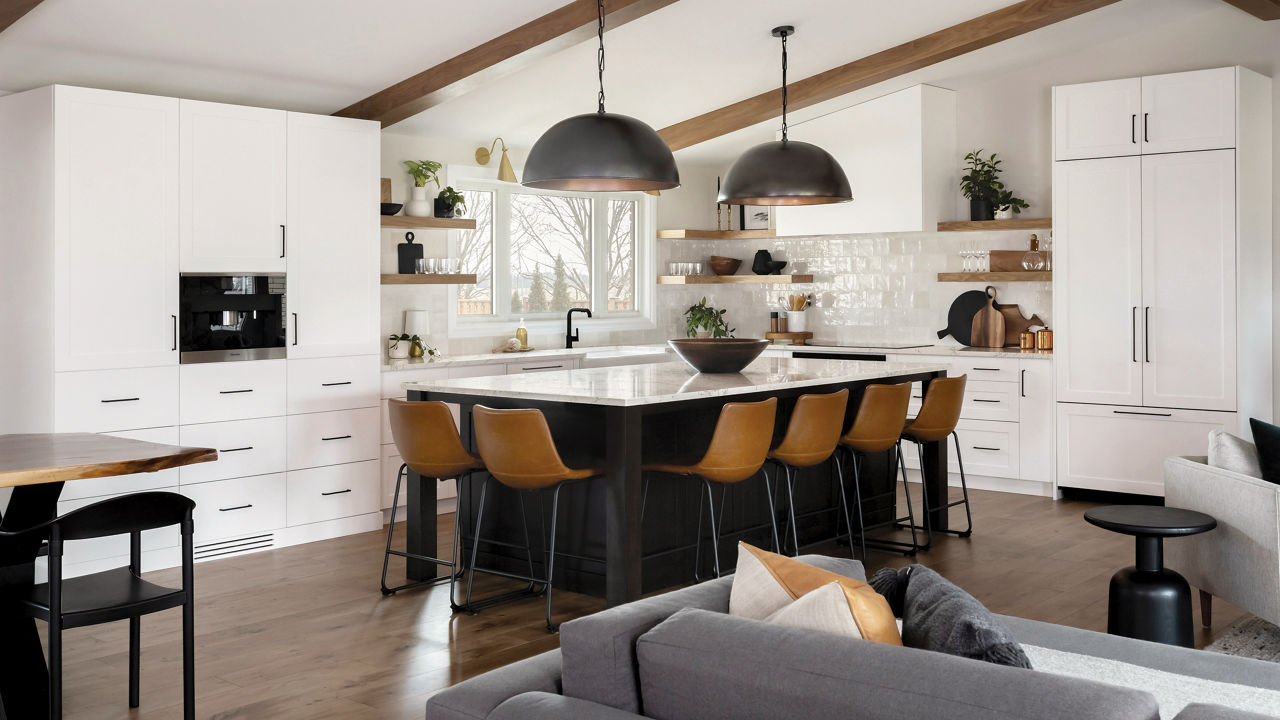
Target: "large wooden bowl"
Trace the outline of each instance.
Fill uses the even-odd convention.
[[[669,344],[680,358],[700,373],[738,373],[756,359],[768,345],[768,340],[745,338],[685,338],[668,340]]]
[[[723,276],[736,274],[743,260],[727,257],[714,255],[709,258],[708,265],[711,270],[717,275]]]

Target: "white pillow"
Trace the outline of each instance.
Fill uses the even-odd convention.
[[[1208,450],[1208,464],[1213,467],[1257,478],[1263,478],[1257,450],[1255,445],[1224,431],[1215,429],[1209,433]]]
[[[782,607],[792,604],[794,599],[785,587],[779,583],[773,573],[756,554],[750,551],[744,543],[740,543],[736,568],[731,589],[729,611],[731,615],[759,620],[764,620]]]
[[[838,582],[832,582],[808,593],[778,610],[766,618],[766,622],[783,626],[803,628],[856,639],[863,639],[862,634],[852,613],[843,587]]]

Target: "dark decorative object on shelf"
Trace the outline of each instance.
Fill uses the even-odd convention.
[[[673,349],[689,366],[702,373],[738,373],[756,359],[769,343],[767,340],[747,338],[725,338],[696,338],[674,339],[667,341]]]
[[[394,216],[403,208],[403,204],[400,203],[384,202],[380,204],[380,213],[384,216]]]
[[[999,178],[1002,171],[1000,167],[1001,162],[996,153],[992,153],[988,159],[982,156],[983,150],[980,148],[966,154],[965,159],[967,163],[961,182],[962,193],[970,202],[971,221],[994,221],[996,210],[1007,208],[1015,214],[1028,207],[1027,203],[1007,190]]]
[[[970,221],[987,221],[994,220],[995,206],[989,199],[970,198]]]
[[[786,266],[787,261],[781,261],[773,260],[769,251],[762,249],[755,254],[752,266],[752,271],[757,275],[776,275],[780,274],[781,269]]]
[[[414,242],[414,232],[405,232],[405,242],[397,244],[398,264],[398,274],[416,274],[416,261],[424,257],[423,246]]]
[[[465,207],[465,199],[463,195],[455,190],[451,186],[447,186],[439,192],[439,194],[434,201],[434,215],[438,218],[452,218],[456,215],[462,215],[461,208]]]

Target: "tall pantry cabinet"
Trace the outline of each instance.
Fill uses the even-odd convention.
[[[1175,455],[1203,455],[1211,429],[1224,429],[1248,436],[1248,418],[1272,418],[1271,80],[1241,67],[1054,87],[1055,150],[1054,187],[1056,362],[1059,486],[1163,495],[1163,458]]]

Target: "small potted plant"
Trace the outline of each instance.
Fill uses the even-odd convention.
[[[434,213],[436,218],[450,218],[463,214],[462,210],[465,206],[465,197],[450,186],[445,186],[439,193],[434,202]]]
[[[436,357],[439,353],[435,348],[426,345],[418,335],[411,335],[406,333],[398,334],[393,333],[389,336],[387,349],[389,359],[421,358],[425,356]]]
[[[1011,219],[1029,206],[1027,202],[1013,195],[1011,191],[1007,190],[1001,190],[995,204],[995,219]]]
[[[994,220],[997,209],[1003,208],[1008,212],[1017,213],[1029,205],[1007,190],[999,178],[1002,171],[1000,167],[1001,162],[996,153],[992,153],[988,159],[982,156],[983,150],[980,148],[965,155],[966,166],[961,181],[962,194],[970,201],[970,219],[974,221]]]
[[[724,319],[726,310],[718,309],[708,305],[705,295],[699,303],[689,307],[684,313],[686,323],[687,337],[712,337],[717,338],[732,337],[736,329],[728,327]]]
[[[415,184],[411,191],[411,198],[404,208],[406,216],[423,217],[431,217],[433,206],[426,189],[428,182],[434,183],[438,189],[440,186],[438,173],[442,167],[441,163],[429,160],[415,161],[403,161],[413,179]]]

